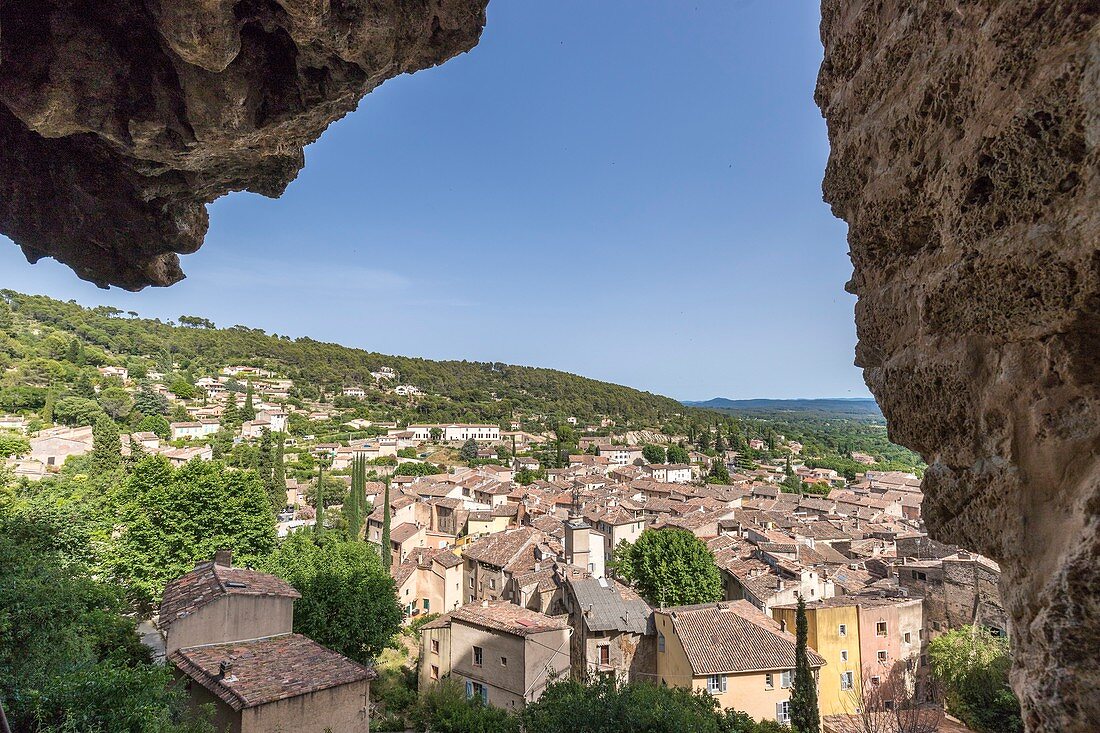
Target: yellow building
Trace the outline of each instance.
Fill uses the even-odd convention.
[[[858,706],[858,693],[862,688],[860,643],[858,609],[855,603],[838,598],[807,603],[808,646],[819,654],[828,664],[818,678],[819,709],[822,715],[838,715],[853,714]],[[771,614],[785,628],[793,632],[796,627],[797,605],[772,607]]]
[[[702,690],[716,697],[721,707],[744,711],[754,718],[789,722],[789,701],[795,663],[795,637],[781,629],[780,624],[744,600],[654,610],[654,618],[657,635],[657,684]],[[810,661],[816,672],[825,661],[810,650]]]

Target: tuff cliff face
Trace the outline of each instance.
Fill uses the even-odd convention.
[[[18,243],[32,263],[45,256],[58,258],[86,280],[133,289],[176,282],[183,277],[176,253],[191,253],[201,246],[208,223],[205,204],[230,191],[245,190],[277,197],[304,166],[303,147],[317,138],[328,125],[355,108],[359,99],[388,78],[436,65],[476,45],[485,22],[486,0],[115,0],[76,0],[60,3],[14,0],[0,5],[0,230]]]
[[[857,363],[887,416],[892,440],[919,450],[929,463],[924,513],[933,537],[977,549],[1002,563],[1002,588],[1017,652],[1013,681],[1030,731],[1093,731],[1100,717],[1100,225],[1100,4],[1093,0],[1039,0],[987,3],[938,0],[823,0],[822,34],[825,52],[815,96],[828,122],[831,154],[824,182],[825,198],[848,224],[858,331]]]

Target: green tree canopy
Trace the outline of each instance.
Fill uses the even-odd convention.
[[[719,601],[722,596],[722,579],[713,555],[704,543],[688,531],[679,529],[646,529],[634,544],[623,542],[616,548],[614,555],[614,568],[617,575],[634,586],[641,595],[654,606],[673,606]]]
[[[254,471],[226,470],[222,463],[194,460],[179,468],[174,468],[162,456],[150,456],[139,462],[120,491],[122,530],[115,547],[114,567],[118,577],[126,586],[132,598],[144,604],[156,604],[167,582],[191,570],[197,561],[209,559],[218,549],[230,549],[242,563],[254,562],[271,551],[275,544],[274,517],[263,485]]]
[[[93,425],[99,416],[105,413],[95,400],[79,397],[66,397],[57,401],[53,407],[53,414],[54,420],[62,424],[72,426],[80,426]]]
[[[103,410],[114,420],[121,420],[127,417],[130,413],[133,407],[134,402],[130,395],[125,389],[116,386],[105,389],[100,392],[98,397],[98,401]]]
[[[169,685],[171,678],[166,667],[152,665],[149,650],[142,646],[135,632],[135,621],[123,615],[126,610],[121,589],[93,578],[86,567],[67,558],[56,547],[61,528],[33,515],[19,515],[0,509],[0,622],[0,693],[12,730],[42,733],[66,733],[84,731],[131,733],[213,733],[213,726],[199,722],[177,724],[183,712],[183,691]]]
[[[278,549],[263,561],[262,567],[289,582],[303,596],[295,604],[294,629],[323,645],[360,662],[371,662],[399,629],[403,616],[397,601],[394,581],[384,569],[376,547],[368,543],[339,541],[326,534],[317,542],[308,532],[296,532],[281,543]]]
[[[667,457],[667,453],[665,447],[653,444],[647,444],[643,446],[642,452],[644,459],[651,464],[665,464]]]
[[[820,717],[817,691],[814,676],[814,671],[809,662],[808,651],[808,624],[804,598],[799,594],[796,616],[796,641],[794,677],[790,700],[791,727],[798,733],[820,733]]]
[[[933,673],[945,688],[948,711],[959,718],[969,727],[981,733],[1017,733],[1023,730],[1019,702],[1009,685],[1010,647],[1007,638],[992,635],[986,628],[963,626],[934,639],[929,644],[928,651]]]
[[[166,440],[170,437],[171,429],[169,421],[162,414],[151,414],[145,416],[136,427],[136,432],[150,432],[155,434],[162,439]]]
[[[667,459],[668,463],[679,464],[685,464],[690,463],[690,456],[687,449],[679,445],[670,445],[667,450]]]
[[[478,459],[478,455],[479,447],[477,441],[470,437],[463,445],[460,450],[460,457],[468,463],[472,463]]]

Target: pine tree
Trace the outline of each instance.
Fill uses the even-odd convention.
[[[240,418],[242,422],[255,420],[256,412],[254,405],[254,387],[250,380],[247,386],[245,401],[243,406],[240,410]]]
[[[0,299],[0,331],[9,332],[13,329],[14,323],[11,308],[5,300]]]
[[[798,602],[796,620],[796,643],[794,676],[790,701],[790,712],[792,729],[797,733],[820,733],[820,718],[814,674],[809,662],[808,651],[808,624],[804,599],[800,594]]]
[[[56,400],[56,394],[53,390],[49,390],[46,396],[45,403],[40,413],[41,419],[47,423],[52,423],[54,418],[54,407]]]
[[[390,478],[386,477],[384,481],[385,485],[384,493],[383,522],[381,541],[382,550],[381,555],[383,567],[388,573],[392,562],[390,546],[391,526],[390,487]]]
[[[105,415],[101,415],[93,427],[93,441],[92,462],[98,472],[108,472],[117,468],[122,463],[121,444],[119,431],[115,423]]]

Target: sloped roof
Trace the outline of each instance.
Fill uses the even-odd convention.
[[[795,636],[780,630],[779,624],[759,611],[746,600],[665,609],[684,648],[695,675],[771,670],[793,669],[795,665]],[[808,651],[811,666],[817,667],[825,664],[825,660],[812,650]]]
[[[624,599],[614,584],[606,580],[589,578],[569,581],[580,610],[583,621],[591,631],[619,631],[646,634],[652,610],[647,603],[639,598],[633,599]]]
[[[478,603],[464,605],[450,613],[452,622],[458,621],[519,636],[525,636],[542,632],[567,629],[568,625],[564,619],[547,616],[539,612],[521,607],[506,601],[483,601]]]
[[[162,629],[166,628],[177,619],[185,617],[218,598],[229,595],[259,595],[283,597],[295,599],[302,597],[290,584],[274,575],[249,569],[218,565],[211,561],[198,564],[195,569],[168,584],[162,597],[159,614],[159,624]]]
[[[168,659],[179,669],[237,711],[330,688],[371,679],[377,676],[376,672],[320,645],[301,634],[285,634],[256,640],[183,648],[174,652]],[[222,667],[223,662],[228,665],[223,674]]]

